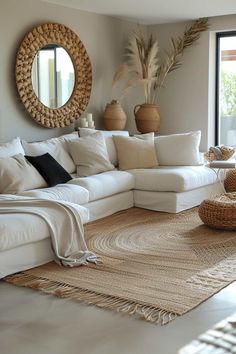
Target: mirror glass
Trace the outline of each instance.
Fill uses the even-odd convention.
[[[38,50],[38,51],[34,59],[32,67],[32,83],[34,91],[39,100],[46,106],[53,109],[61,107],[68,101],[72,94],[75,83],[75,72],[73,64],[69,55],[65,49],[55,44],[49,44]]]

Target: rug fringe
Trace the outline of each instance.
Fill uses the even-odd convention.
[[[154,307],[127,300],[112,296],[101,294],[88,290],[79,288],[65,284],[38,277],[22,272],[22,273],[11,275],[4,278],[6,282],[19,286],[28,287],[32,289],[40,290],[44,293],[54,295],[61,298],[68,298],[82,302],[91,305],[95,305],[98,307],[107,309],[126,314],[133,315],[143,320],[156,324],[164,325],[175,319],[178,315],[178,314]]]

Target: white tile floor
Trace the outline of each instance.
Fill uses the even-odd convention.
[[[176,354],[179,348],[222,319],[236,311],[236,283],[232,284],[193,310],[183,316],[178,318],[168,325],[161,327],[142,321],[91,306],[82,305],[75,301],[61,299],[28,289],[16,287],[0,280],[0,354],[90,354]]]

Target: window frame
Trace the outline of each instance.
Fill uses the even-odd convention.
[[[224,37],[231,37],[235,36],[236,38],[236,30],[230,30],[232,31],[217,32],[216,35],[216,71],[215,76],[216,80],[215,89],[215,145],[219,145],[219,135],[220,131],[219,116],[219,98],[220,78],[220,62],[221,64],[220,55],[220,50],[219,52],[220,46],[220,39]]]

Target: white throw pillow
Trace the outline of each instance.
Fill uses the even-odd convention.
[[[165,136],[160,136],[155,138],[155,143],[157,158],[160,166],[192,166],[201,164],[201,160],[199,150],[200,141],[201,137],[201,131],[195,131],[187,133],[180,134],[176,134]]]
[[[24,151],[19,137],[18,137],[16,138],[15,138],[11,141],[6,143],[0,144],[0,158],[3,157],[8,157],[13,156],[19,154],[24,154]]]
[[[145,168],[153,168],[158,166],[158,163],[155,150],[154,139],[154,133],[148,133],[148,134],[133,136],[135,137],[113,136],[113,137],[117,150],[119,165],[119,169],[122,170],[136,169]]]
[[[28,143],[24,141],[22,143],[25,153],[25,155],[33,156],[37,156],[42,155],[48,152],[49,154],[53,156],[62,167],[69,173],[75,173],[76,167],[69,153],[68,148],[67,142],[71,140],[78,140],[78,132],[72,132],[74,133],[64,135],[57,138],[52,138],[44,141]]]
[[[68,141],[68,145],[73,159],[77,167],[77,175],[81,177],[88,176],[107,171],[114,169],[114,165],[110,162],[106,146],[103,135],[100,131],[95,133],[81,138],[77,140]]]
[[[115,145],[112,137],[116,135],[123,136],[129,136],[129,132],[127,131],[119,131],[115,130],[113,131],[101,131],[105,140],[106,145],[110,161],[114,166],[117,166],[118,164],[118,159]],[[87,136],[93,134],[99,130],[97,130],[86,128],[80,128],[80,136],[82,137]]]
[[[10,157],[6,157],[0,158],[0,193],[5,193],[14,194],[28,190],[38,188],[46,187],[47,185],[44,179],[39,173],[25,158],[22,154],[18,154],[18,155]]]

